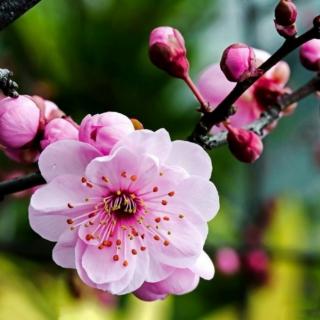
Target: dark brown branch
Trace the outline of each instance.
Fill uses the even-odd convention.
[[[42,0],[0,0],[0,31],[4,29],[7,26],[14,21],[31,8],[39,2]]]
[[[261,114],[260,118],[247,126],[246,128],[258,134],[262,137],[266,136],[263,131],[268,126],[274,121],[279,119],[281,115],[281,112],[293,104],[301,100],[311,94],[316,92],[320,90],[320,74],[292,93],[281,96],[276,104],[268,108],[268,110]],[[207,135],[202,138],[203,139],[201,143],[205,148],[209,150],[225,144],[226,144],[226,131],[225,131],[212,135]]]
[[[238,83],[232,91],[228,95],[212,112],[204,114],[195,128],[192,134],[189,138],[189,140],[197,143],[203,145],[204,138],[212,127],[212,126],[220,123],[226,120],[231,115],[234,113],[233,109],[233,105],[244,92],[251,86],[266,72],[291,52],[309,40],[316,38],[320,38],[320,18],[316,17],[314,20],[314,26],[308,31],[296,38],[286,40],[280,48],[266,61],[258,68],[260,72],[256,75]]]
[[[28,175],[23,176],[15,178],[11,180],[0,182],[0,200],[2,200],[3,199],[5,195],[7,195],[21,191],[43,184],[46,182],[39,172],[35,172]]]

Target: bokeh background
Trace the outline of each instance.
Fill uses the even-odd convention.
[[[52,244],[42,239],[29,228],[27,215],[28,193],[8,197],[0,203],[0,319],[42,320],[47,319],[100,319],[209,320],[320,319],[320,127],[319,102],[315,96],[303,101],[293,115],[284,119],[265,143],[265,152],[257,163],[250,166],[238,163],[224,146],[211,152],[214,170],[213,178],[221,197],[221,211],[210,224],[210,231],[206,247],[216,266],[216,277],[211,281],[202,281],[196,291],[181,297],[170,297],[164,301],[152,303],[141,302],[132,296],[116,297],[83,286],[75,273],[55,266],[51,259]],[[178,28],[184,34],[191,63],[191,74],[194,80],[207,65],[218,62],[224,48],[234,42],[244,42],[272,53],[283,42],[273,27],[273,11],[277,0],[57,0],[43,0],[39,4],[0,34],[0,66],[13,70],[21,93],[41,95],[56,102],[63,110],[79,122],[85,114],[114,110],[139,119],[146,128],[155,129],[165,126],[173,138],[182,139],[187,137],[198,118],[196,101],[181,81],[171,78],[150,64],[147,52],[148,35],[151,29],[160,25],[169,25]],[[299,11],[299,30],[303,31],[311,26],[312,18],[320,12],[319,0],[296,0]],[[290,84],[294,89],[313,76],[299,64],[298,56],[296,51],[286,58],[292,69]],[[33,168],[13,164],[0,154],[0,180],[32,171]]]

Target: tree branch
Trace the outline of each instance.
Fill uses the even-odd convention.
[[[41,172],[35,172],[30,174],[1,182],[0,183],[0,200],[2,200],[3,199],[5,195],[7,195],[21,191],[40,185],[46,183],[46,182],[40,173]]]
[[[267,135],[263,130],[273,122],[281,117],[281,112],[283,111],[293,104],[301,100],[311,94],[316,92],[320,90],[320,74],[312,79],[304,85],[295,91],[290,94],[286,94],[280,97],[277,103],[269,107],[266,111],[262,113],[260,118],[247,126],[246,129],[250,130],[258,134],[263,138]],[[218,147],[227,143],[226,139],[227,135],[227,131],[223,131],[218,133],[214,135],[209,135],[203,136],[201,141],[201,145],[208,150]]]
[[[14,21],[31,8],[39,2],[42,0],[0,0],[0,31],[4,29],[7,26]]]
[[[314,19],[314,26],[309,30],[297,38],[287,39],[279,49],[266,61],[259,67],[259,73],[255,76],[253,76],[241,82],[239,82],[223,101],[210,113],[205,113],[200,120],[188,140],[195,142],[201,145],[203,145],[204,138],[213,126],[224,121],[234,113],[233,105],[243,93],[257,81],[260,77],[291,52],[309,40],[316,38],[320,38],[320,15]]]

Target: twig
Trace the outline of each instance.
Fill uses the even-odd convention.
[[[246,129],[250,130],[258,134],[263,138],[267,135],[263,130],[273,122],[281,117],[281,112],[293,104],[301,100],[311,94],[315,92],[320,90],[320,74],[311,80],[307,83],[295,91],[290,94],[286,94],[280,97],[277,103],[269,108],[261,114],[261,117],[247,126]],[[227,143],[226,138],[227,134],[225,130],[216,134],[203,136],[200,144],[209,150],[225,144]]]
[[[314,26],[309,30],[300,36],[296,38],[286,40],[280,48],[266,61],[259,67],[259,72],[258,74],[238,83],[228,95],[212,112],[204,114],[196,126],[193,132],[189,138],[189,140],[203,145],[204,136],[208,133],[212,126],[220,123],[226,120],[229,116],[233,114],[233,105],[244,92],[258,80],[261,76],[291,52],[309,40],[316,38],[320,38],[320,15],[314,19]]]
[[[0,183],[0,200],[2,200],[3,199],[5,195],[7,195],[21,191],[43,184],[46,182],[39,172],[35,172],[30,174],[1,182]]]
[[[4,29],[7,26],[14,21],[31,8],[39,2],[42,0],[0,0],[0,31]]]

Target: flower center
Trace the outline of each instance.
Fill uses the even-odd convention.
[[[113,213],[118,216],[125,217],[132,217],[142,205],[141,200],[137,198],[135,194],[133,193],[129,193],[125,191],[122,191],[118,190],[107,197],[103,199],[105,213],[109,214]]]

